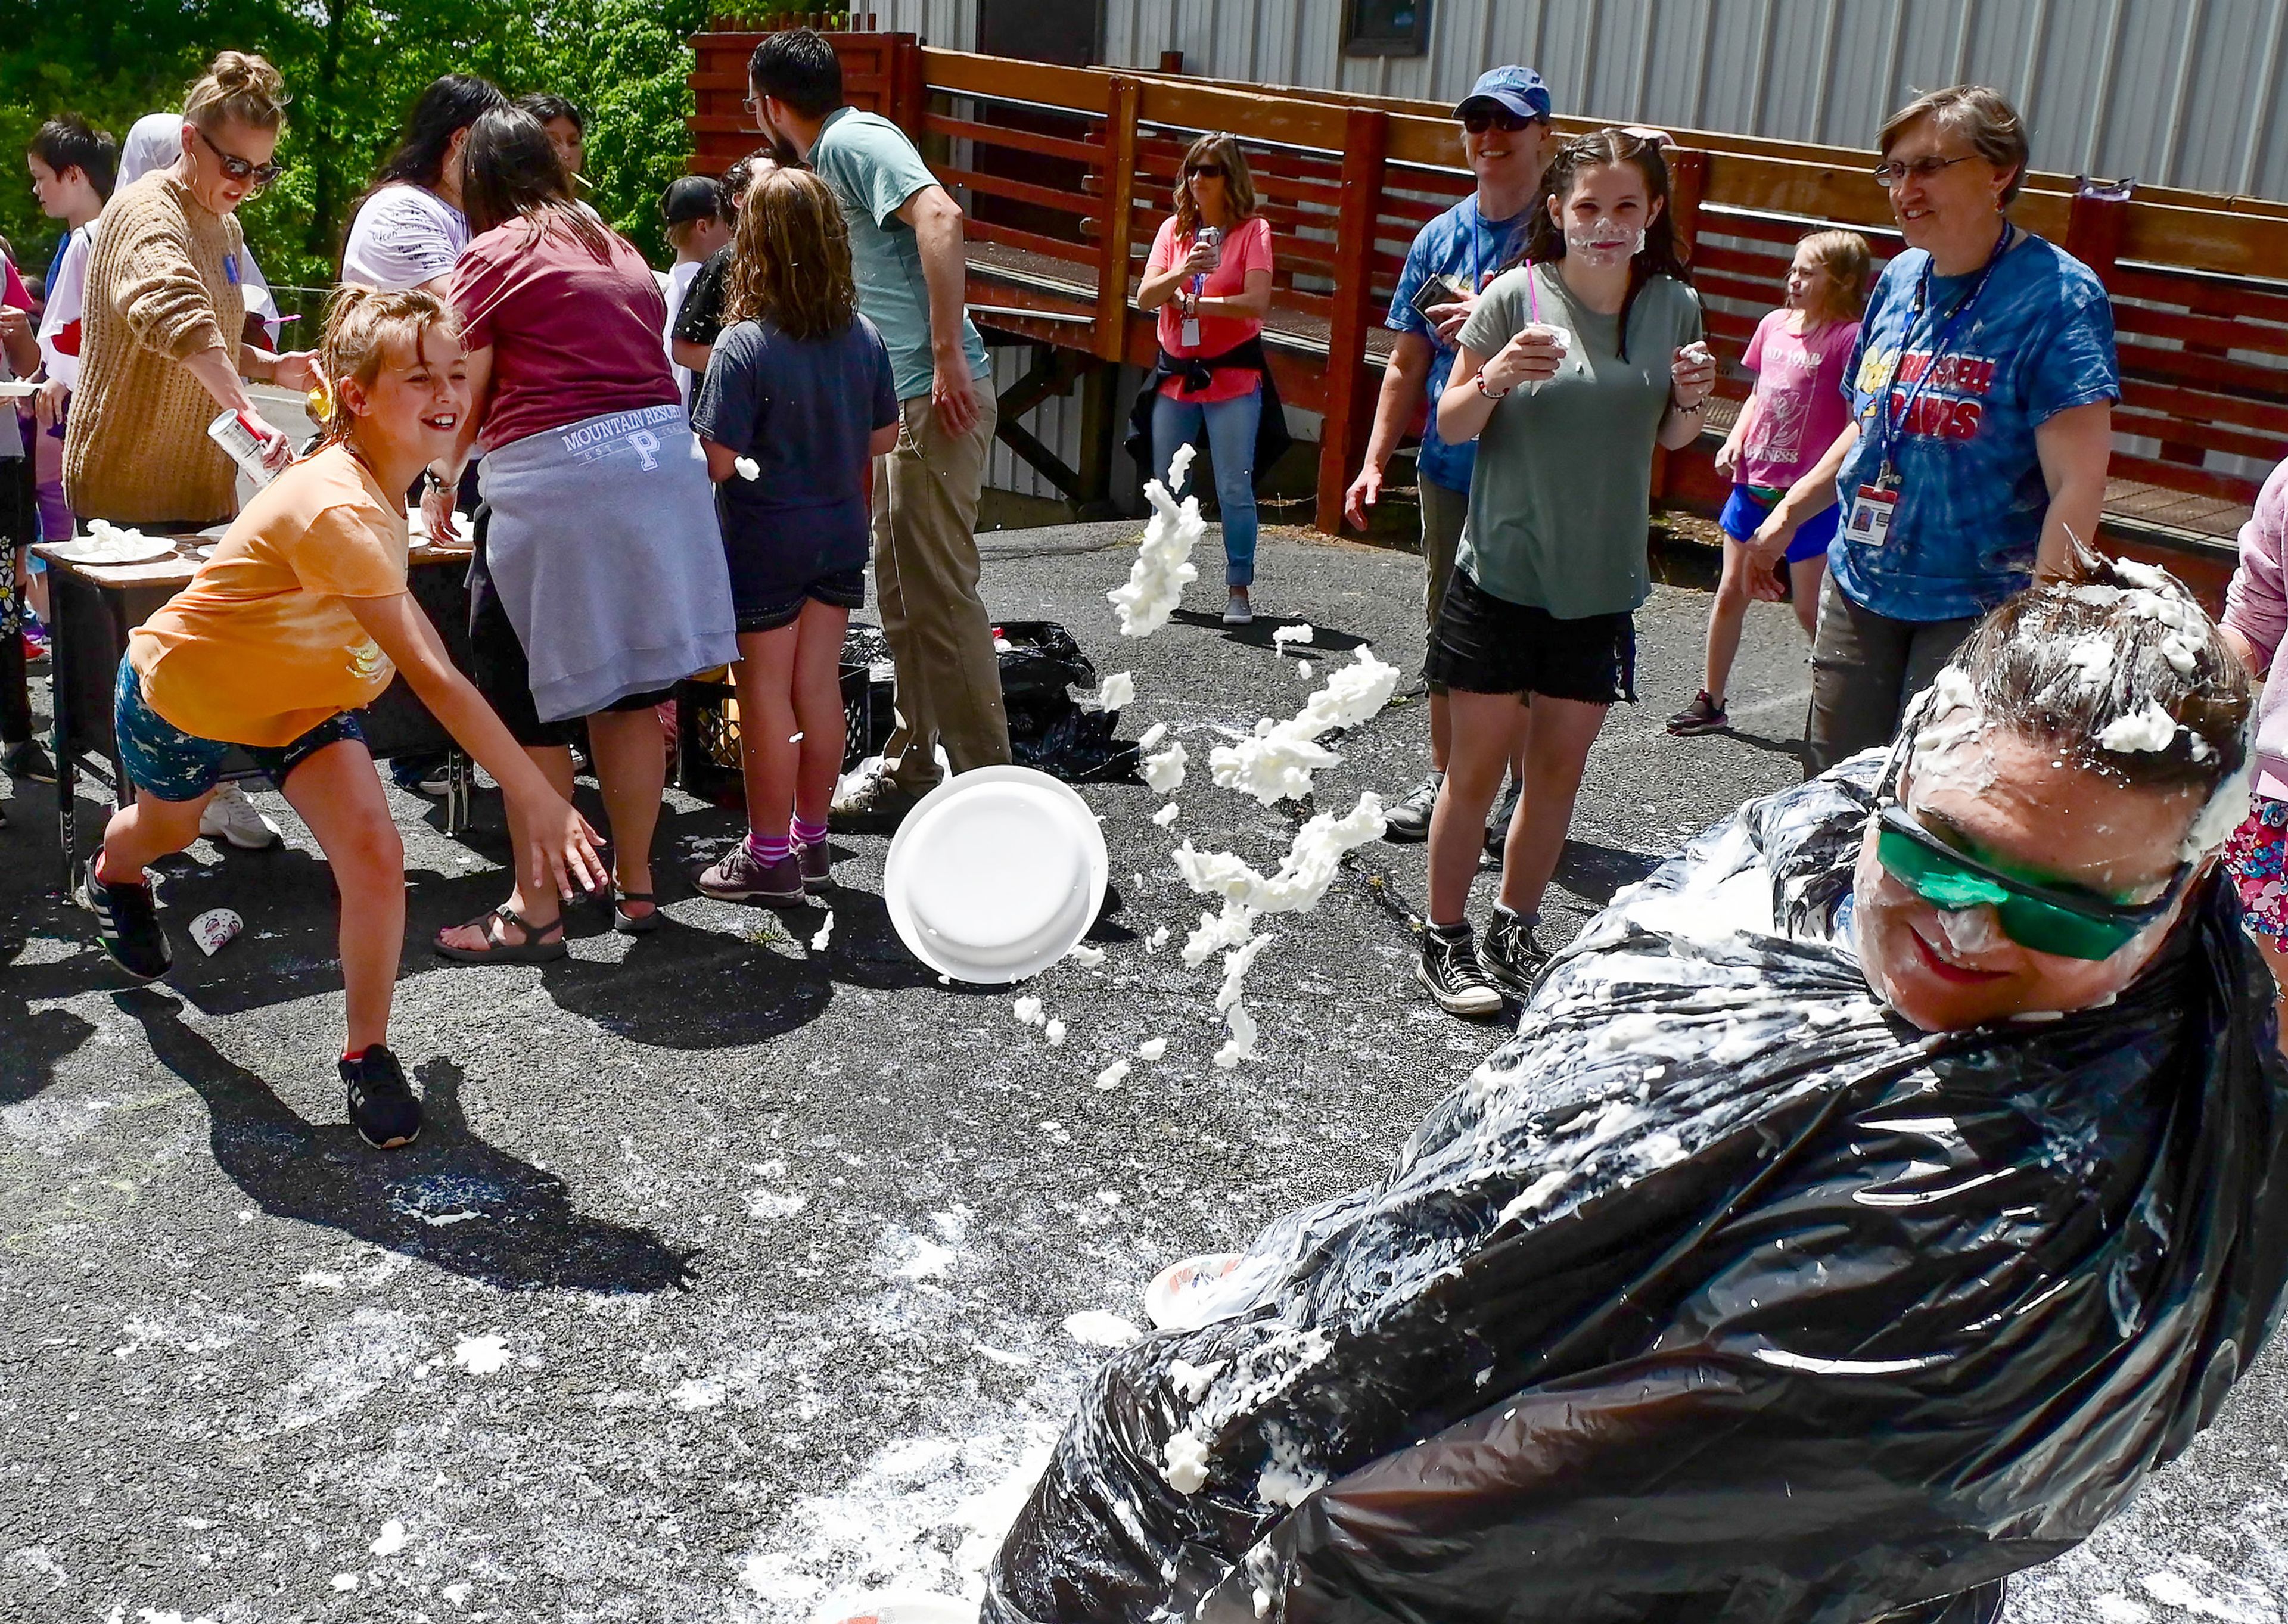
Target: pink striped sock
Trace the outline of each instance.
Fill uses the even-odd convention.
[[[790,841],[784,834],[775,837],[765,836],[751,830],[746,840],[747,851],[759,862],[768,865],[784,860],[790,853]]]
[[[808,846],[818,846],[825,844],[829,834],[828,827],[824,822],[813,823],[796,815],[791,822],[791,838],[795,844]]]

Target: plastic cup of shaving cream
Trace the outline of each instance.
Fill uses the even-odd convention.
[[[1067,785],[1035,769],[1009,765],[977,769],[944,780],[907,815],[893,841],[886,860],[884,890],[887,912],[901,939],[925,963],[949,978],[974,984],[1005,984],[1027,979],[1063,958],[1083,938],[1101,907],[1108,877],[1107,852],[1100,828],[1084,801]]]
[[[904,1591],[882,1591],[855,1600],[832,1604],[816,1615],[814,1624],[976,1624],[980,1611],[976,1605],[941,1595]]]
[[[240,915],[231,909],[218,907],[202,913],[191,922],[190,931],[195,941],[206,955],[211,956],[242,931],[243,923]]]
[[[1147,1288],[1144,1300],[1147,1317],[1157,1329],[1191,1329],[1204,1322],[1194,1313],[1201,1290],[1228,1276],[1242,1260],[1243,1253],[1223,1253],[1199,1256],[1174,1264],[1156,1276]]]

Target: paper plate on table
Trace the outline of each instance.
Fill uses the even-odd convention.
[[[1083,939],[1101,906],[1108,882],[1108,856],[1101,831],[1082,797],[1063,782],[1034,769],[1010,765],[977,769],[944,780],[908,813],[892,843],[886,866],[884,899],[901,940],[925,963],[951,978],[975,984],[1004,984],[1029,978],[1062,958]]]
[[[147,535],[133,532],[128,535],[114,535],[105,538],[75,537],[71,541],[52,544],[48,555],[66,562],[85,566],[123,566],[144,563],[177,554],[179,538]]]

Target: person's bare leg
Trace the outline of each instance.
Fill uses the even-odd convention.
[[[797,764],[802,747],[791,736],[801,731],[791,692],[798,622],[765,631],[740,633],[738,639],[741,659],[735,670],[739,706],[742,766],[750,831],[759,837],[785,839],[795,804]]]
[[[1431,763],[1434,772],[1442,774],[1447,772],[1451,747],[1452,729],[1450,695],[1433,691],[1428,696],[1429,728]]]
[[[166,801],[139,787],[132,804],[115,812],[108,822],[95,867],[96,877],[104,883],[134,885],[147,883],[146,867],[159,858],[186,849],[199,837],[199,819],[209,796],[181,802]]]
[[[620,893],[649,893],[653,889],[649,860],[666,780],[665,749],[659,720],[649,707],[639,710],[596,713],[588,718],[590,741],[613,841],[614,883]],[[640,903],[624,908],[633,918],[653,912],[653,904]]]
[[[1524,725],[1527,713],[1518,696],[1453,692],[1449,696],[1453,729],[1450,763],[1432,817],[1429,838],[1430,894],[1429,923],[1449,927],[1466,919],[1469,891],[1481,861],[1487,814],[1500,788],[1505,767],[1514,751],[1516,733]]]
[[[840,688],[840,657],[846,637],[848,611],[814,599],[806,599],[799,618],[792,677],[792,700],[796,724],[802,736],[793,791],[793,812],[813,825],[824,824],[846,745],[846,721]]]
[[[506,905],[531,924],[535,933],[543,932],[560,916],[561,900],[554,892],[534,893],[528,891],[520,875],[513,875],[513,887]],[[572,754],[568,746],[527,746],[524,752],[558,793],[568,800],[573,793],[575,779]],[[489,930],[497,930],[503,941],[512,946],[528,939],[526,933],[504,921],[493,927],[485,919],[441,931],[438,939],[450,947],[480,953],[489,945]],[[513,802],[506,804],[512,852],[528,849],[527,836]]]
[[[366,746],[346,740],[319,751],[298,764],[282,787],[283,796],[306,825],[330,865],[339,900],[338,943],[345,983],[346,1055],[358,1055],[372,1044],[385,1042],[403,944],[406,908],[403,849]]]
[[[1749,585],[1750,561],[1744,546],[1728,535],[1724,538],[1722,573],[1711,608],[1706,637],[1703,687],[1712,701],[1720,707],[1725,700],[1730,669],[1736,661],[1750,597]]]
[[[1807,639],[1815,637],[1819,599],[1825,570],[1825,554],[1819,553],[1788,565],[1791,581],[1791,606]]]
[[[1501,904],[1523,916],[1536,916],[1567,837],[1585,762],[1609,706],[1535,695],[1528,717],[1523,796],[1506,844],[1500,895]]]

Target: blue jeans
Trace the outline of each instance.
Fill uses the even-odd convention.
[[[1165,482],[1174,453],[1182,445],[1197,441],[1204,423],[1212,462],[1227,563],[1227,586],[1245,588],[1253,581],[1258,522],[1254,489],[1254,454],[1262,402],[1259,390],[1241,399],[1205,404],[1179,401],[1163,393],[1156,401],[1152,421],[1152,449],[1156,472]]]

